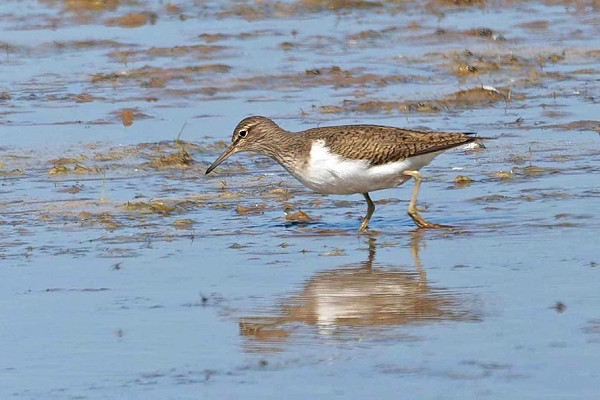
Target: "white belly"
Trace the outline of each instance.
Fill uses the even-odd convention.
[[[432,161],[441,151],[412,157],[405,160],[369,167],[368,162],[360,160],[346,160],[336,154],[331,153],[322,140],[318,140],[313,143],[311,150],[310,158],[304,169],[296,171],[290,171],[299,181],[309,188],[319,193],[328,194],[344,194],[365,193],[397,186],[411,178],[401,173],[407,170],[418,170]]]

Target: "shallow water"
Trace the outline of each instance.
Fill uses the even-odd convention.
[[[0,7],[0,175],[2,179],[0,207],[0,340],[4,344],[0,366],[0,398],[307,398],[397,398],[400,393],[412,398],[596,398],[600,379],[599,240],[600,221],[598,92],[600,11],[596,2],[545,1],[541,2],[339,2],[150,2],[49,0],[4,2]],[[355,233],[366,208],[362,196],[322,196],[310,192],[268,159],[236,154],[207,177],[203,172],[225,147],[237,122],[247,115],[267,115],[289,130],[344,123],[375,123],[434,130],[475,131],[488,138],[486,149],[449,151],[422,170],[424,178],[419,201],[427,220],[455,226],[455,230],[416,230],[405,212],[413,183],[371,194],[377,205],[369,236]],[[311,222],[296,222],[291,217],[298,210],[307,214]],[[458,174],[473,179],[469,184],[453,183]]]

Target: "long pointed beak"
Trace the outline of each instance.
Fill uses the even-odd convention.
[[[234,142],[208,167],[205,173],[206,174],[208,174],[213,170],[221,163],[231,155],[236,153],[237,152],[236,147],[236,143]]]

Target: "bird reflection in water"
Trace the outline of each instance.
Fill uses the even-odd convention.
[[[314,326],[318,334],[346,340],[388,330],[393,326],[441,321],[476,321],[480,318],[475,312],[468,310],[466,296],[440,288],[429,286],[426,280],[426,275],[419,258],[419,242],[423,231],[417,230],[412,233],[410,248],[416,271],[411,271],[398,267],[373,265],[376,251],[376,242],[374,238],[369,239],[368,259],[362,263],[319,272],[305,282],[301,291],[283,302],[276,312],[277,316],[245,317],[240,319],[240,334],[248,339],[247,351],[277,351],[277,343],[283,344],[288,337],[303,331],[303,327]]]

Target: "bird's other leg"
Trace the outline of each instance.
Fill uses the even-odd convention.
[[[426,221],[417,211],[416,206],[416,202],[418,195],[420,187],[421,181],[421,175],[418,171],[408,170],[403,172],[403,174],[414,178],[415,182],[412,193],[407,212],[414,222],[419,228],[451,228],[451,226],[437,224]]]
[[[375,209],[375,206],[368,193],[363,193],[363,195],[366,201],[368,206],[366,215],[363,220],[359,228],[359,232],[362,231],[366,230],[370,219]]]

